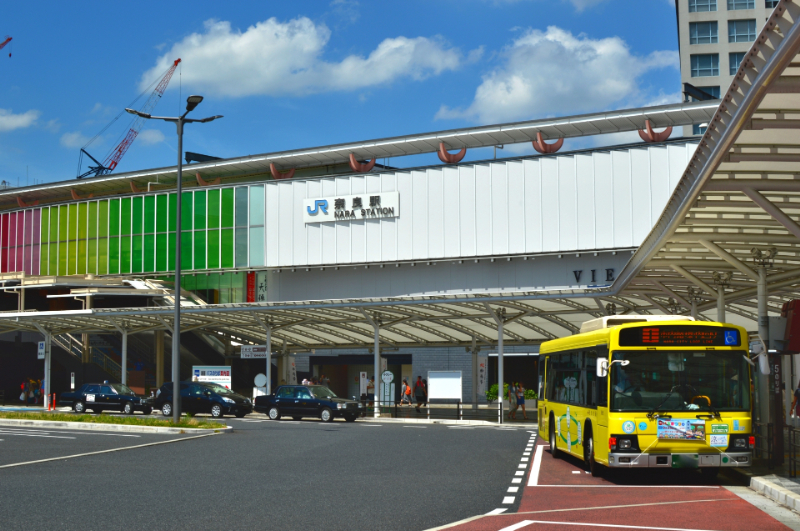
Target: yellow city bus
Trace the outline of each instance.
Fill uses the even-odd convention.
[[[721,467],[746,467],[751,465],[754,443],[751,427],[752,387],[747,333],[743,328],[728,324],[694,321],[691,317],[670,316],[609,316],[583,323],[579,334],[543,343],[540,348],[539,395],[538,409],[541,437],[549,437],[551,454],[556,458],[562,451],[584,460],[592,475],[598,476],[604,467],[698,468],[713,478]]]

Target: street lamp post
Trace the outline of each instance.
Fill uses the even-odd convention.
[[[181,215],[182,191],[182,156],[183,130],[184,124],[196,122],[207,123],[224,116],[218,115],[201,119],[192,119],[186,118],[187,114],[196,108],[199,103],[203,101],[203,96],[193,95],[187,98],[186,112],[178,117],[168,117],[154,116],[131,109],[125,108],[126,112],[148,119],[158,119],[176,124],[178,137],[177,195],[176,222],[175,276],[174,287],[174,320],[172,338],[172,370],[173,392],[173,423],[177,424],[180,420],[180,389],[179,385],[180,351],[180,291],[181,269],[181,242],[182,238]]]

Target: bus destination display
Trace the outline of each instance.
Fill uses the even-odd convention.
[[[619,346],[683,346],[724,347],[741,346],[741,340],[739,332],[737,329],[686,325],[665,325],[661,326],[644,326],[624,329],[620,331]]]

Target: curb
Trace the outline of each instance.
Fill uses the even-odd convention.
[[[459,425],[489,426],[492,427],[524,427],[532,429],[537,429],[539,424],[512,424],[508,423],[500,424],[496,422],[477,420],[433,419],[422,419],[410,418],[406,419],[396,418],[389,418],[359,417],[356,421],[361,422],[399,423],[424,424]]]
[[[117,424],[84,423],[76,422],[31,420],[19,419],[0,419],[0,426],[11,427],[32,427],[66,429],[92,431],[108,431],[130,433],[187,434],[194,434],[199,435],[219,433],[233,433],[233,426],[227,426],[225,428],[215,429],[183,428],[148,426],[137,426]]]
[[[764,477],[751,477],[750,488],[780,504],[783,505],[796,512],[800,512],[800,495],[782,487],[774,482],[770,481]]]

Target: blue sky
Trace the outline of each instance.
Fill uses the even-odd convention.
[[[681,100],[674,1],[668,0],[406,0],[402,2],[332,0],[296,2],[21,2],[4,4],[0,33],[14,39],[0,54],[0,179],[25,186],[27,168],[30,183],[66,180],[76,177],[80,147],[103,128],[178,56],[183,61],[154,113],[175,115],[188,94],[199,93],[207,98],[192,115],[224,114],[222,121],[187,126],[184,149],[221,157],[229,157],[453,128],[675,102]],[[174,164],[177,157],[174,125],[149,121],[116,170],[122,172]],[[87,150],[102,161],[131,122],[125,115]],[[585,147],[592,143],[634,141],[635,135],[568,142],[565,148]],[[505,156],[533,152],[528,144],[504,149]],[[398,167],[425,163],[426,157],[389,161]],[[491,157],[491,150],[472,150],[465,160]]]

